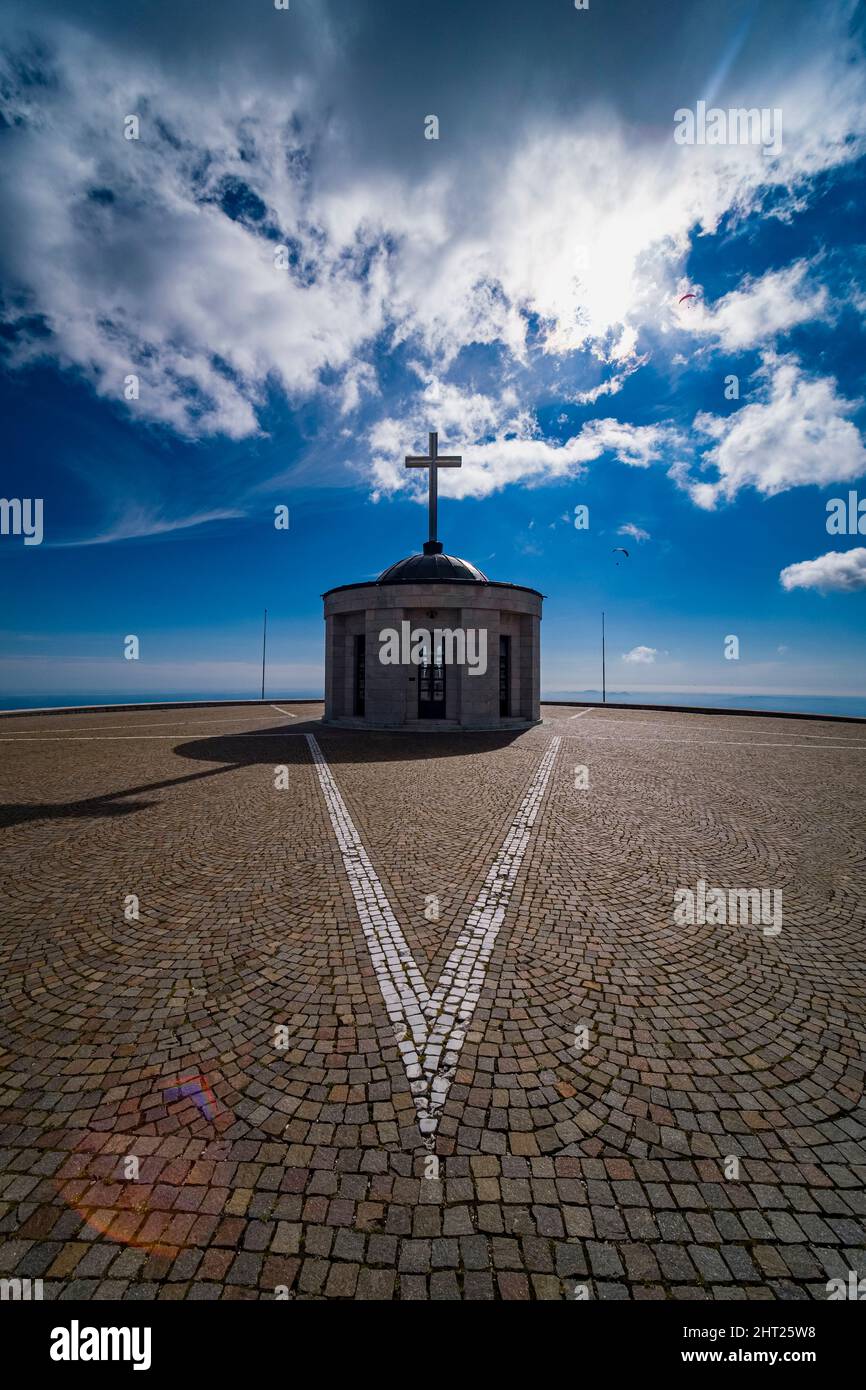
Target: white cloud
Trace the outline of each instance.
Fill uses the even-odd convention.
[[[83,369],[96,391],[124,406],[124,378],[132,372],[140,376],[140,398],[127,406],[131,414],[193,437],[219,433],[238,440],[258,432],[257,416],[269,378],[291,398],[311,395],[324,368],[350,369],[361,384],[356,354],[383,323],[383,254],[356,226],[352,245],[327,240],[304,216],[302,190],[285,174],[292,117],[302,98],[295,83],[283,95],[251,93],[238,114],[215,93],[210,101],[137,66],[133,60],[78,39],[69,39],[52,96],[5,147],[2,189],[12,232],[4,241],[2,270],[20,312],[44,314],[52,331],[52,341],[20,339],[15,360],[25,362],[51,352],[65,366]],[[232,220],[218,204],[230,181],[242,181],[290,233],[299,267],[295,273],[275,268],[276,239],[267,239],[253,220]],[[130,91],[138,93],[142,138],[134,142],[121,138]],[[369,257],[366,274],[359,274],[358,257]]]
[[[341,414],[348,414],[356,411],[366,397],[380,394],[376,372],[370,364],[363,361],[359,361],[349,366],[343,376],[339,389],[340,410]]]
[[[746,277],[741,286],[709,306],[702,300],[694,311],[682,317],[682,327],[698,335],[716,337],[724,350],[731,352],[755,347],[804,322],[829,318],[829,297],[825,285],[810,287],[808,277],[813,267],[804,260],[799,260],[780,270],[770,272],[758,278]]]
[[[780,572],[780,581],[783,588],[789,591],[797,588],[815,589],[821,592],[851,592],[866,588],[866,548],[858,547],[844,552],[832,551],[814,559],[791,564]]]
[[[371,428],[369,440],[375,498],[410,489],[419,500],[427,500],[426,473],[422,481],[403,465],[406,452],[427,451],[427,427],[432,417],[440,426],[439,451],[462,455],[462,468],[440,472],[439,489],[443,496],[483,498],[511,483],[533,485],[564,478],[580,478],[589,463],[608,453],[625,466],[647,467],[662,456],[665,448],[679,437],[670,425],[635,426],[608,418],[588,421],[577,434],[560,443],[542,439],[534,415],[518,408],[516,392],[508,387],[497,397],[459,388],[430,377],[411,416],[381,419]]]
[[[610,419],[589,421],[580,433],[582,437],[598,446],[598,453],[611,452],[619,462],[632,466],[645,468],[662,457],[665,449],[677,443],[680,435],[670,423],[653,425],[636,426]]]
[[[452,437],[442,441],[450,452],[462,453],[464,461],[461,468],[439,473],[439,495],[461,498],[466,497],[483,498],[511,483],[534,484],[560,478],[581,477],[588,461],[598,457],[602,450],[595,444],[578,435],[560,445],[532,437],[500,438],[487,444],[473,445]],[[416,482],[402,464],[407,442],[415,438],[420,446],[423,437],[398,420],[384,420],[372,432],[374,498],[410,488],[419,500],[426,500],[426,482]]]
[[[808,377],[795,357],[766,353],[759,374],[761,398],[722,418],[704,412],[694,419],[694,429],[714,443],[702,456],[702,470],[713,467],[719,476],[713,481],[697,481],[682,462],[671,470],[676,481],[686,487],[696,505],[711,510],[719,500],[731,501],[742,488],[749,486],[770,497],[796,486],[817,485],[853,479],[866,473],[866,449],[851,416],[861,403],[839,396],[833,377]]]
[[[604,395],[613,395],[618,393],[622,388],[624,377],[614,377],[601,382],[596,386],[588,389],[576,392],[572,398],[573,403],[582,405],[593,404]]]
[[[326,14],[311,45],[300,15],[291,21],[304,62],[283,73],[273,38],[250,61],[255,25],[240,26],[216,6],[203,60],[175,54],[112,37],[101,42],[66,22],[61,53],[39,83],[8,69],[4,86],[13,117],[5,133],[2,193],[7,212],[2,271],[11,289],[6,312],[32,322],[42,315],[52,337],[19,335],[17,362],[48,355],[87,375],[95,390],[142,420],[159,422],[187,436],[254,436],[271,387],[296,402],[345,377],[340,404],[353,411],[375,385],[368,368],[374,343],[406,344],[442,372],[470,344],[499,344],[507,366],[557,359],[585,347],[602,360],[635,369],[641,334],[666,322],[693,231],[712,231],[728,212],[740,219],[759,211],[768,188],[777,190],[775,216],[802,190],[802,178],[854,159],[862,147],[863,78],[832,26],[824,44],[785,61],[774,75],[774,98],[785,111],[785,147],[776,161],[738,147],[688,148],[674,144],[672,122],[653,109],[640,133],[609,109],[582,108],[574,122],[540,104],[535,125],[521,124],[494,149],[443,144],[407,166],[372,139],[367,157],[353,127],[365,130],[365,110],[340,104],[341,88],[359,79],[341,60],[355,33]],[[799,293],[796,267],[727,295],[711,313],[714,329],[729,343],[753,341],[766,323],[776,332],[822,309],[821,291]],[[512,444],[501,452],[501,475],[551,476],[580,462],[588,439],[547,456]],[[257,210],[228,216],[219,202],[231,185],[246,186]],[[569,385],[588,401],[620,389],[623,372],[599,386]],[[121,124],[132,103],[142,118],[142,139],[125,142]],[[132,371],[141,375],[141,399],[125,405],[122,379]],[[274,269],[277,238],[292,249],[293,269]],[[619,454],[629,463],[647,462],[640,449]],[[35,6],[31,26],[51,25]],[[529,348],[530,323],[542,350]]]
[[[630,357],[624,369],[594,387],[576,392],[571,399],[574,404],[593,404],[604,395],[614,395],[620,392],[626,380],[649,361],[649,353],[639,356],[633,355],[633,347],[637,334],[631,333],[633,340],[630,346],[621,341],[615,352],[611,354],[611,360],[620,360],[621,356]],[[596,355],[605,356],[597,351]]]
[[[638,543],[651,539],[650,533],[633,523],[625,523],[618,528],[617,534],[630,536]]]
[[[622,655],[622,660],[629,663],[638,664],[650,664],[654,663],[659,650],[643,645],[639,645]]]

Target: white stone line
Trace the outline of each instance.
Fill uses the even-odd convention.
[[[545,753],[510,827],[458,939],[448,958],[426,1011],[431,1027],[424,1055],[424,1074],[429,1083],[427,1125],[420,1121],[422,1130],[433,1131],[447,1095],[465,1038],[465,1033],[479,999],[491,955],[514,888],[562,739],[556,735]]]
[[[356,829],[315,736],[307,732],[307,740],[332,824],[389,1017],[394,1024],[410,1082],[421,1077],[421,1068],[417,1050],[426,1039],[427,1029],[424,1010],[429,1001],[429,992]]]
[[[600,724],[605,727],[612,725],[622,725],[632,728],[646,727],[673,730],[682,729],[685,721],[658,720],[618,719],[608,715]],[[788,727],[779,729],[764,729],[760,731],[763,737],[791,738],[790,720],[784,720]],[[844,734],[836,735],[826,732],[810,735],[797,730],[797,734],[804,739],[837,739],[844,738]],[[715,713],[728,717],[739,717],[731,715],[731,710],[720,709]],[[769,713],[754,715],[767,721],[775,717]],[[605,713],[611,706],[591,707]],[[705,729],[712,726],[705,725],[695,727]],[[856,723],[853,717],[850,721],[845,722]],[[748,711],[750,718],[752,712]]]
[[[290,717],[297,718],[298,716],[292,712],[285,710],[278,706],[272,703],[272,708],[277,711],[281,713]]]
[[[764,743],[753,741],[737,742],[730,740],[658,739],[648,738],[622,738],[621,743],[684,744],[696,747],[732,747],[778,749],[799,749],[803,751],[866,751],[866,743],[847,742],[820,744],[787,743],[783,744]],[[12,737],[0,736],[0,743],[96,741],[122,741],[127,739],[177,741],[187,737],[176,734],[155,735],[134,733],[111,735],[75,735],[67,736],[59,733],[55,736],[47,735],[41,736],[22,734]],[[273,731],[226,733],[220,736],[225,740],[307,738],[306,732]],[[616,740],[616,736],[593,735],[589,741],[595,742]],[[582,736],[581,745],[585,747],[590,736]]]
[[[97,726],[103,730],[121,729],[126,731],[157,727],[175,728],[180,726],[203,727],[225,723],[238,722],[247,722],[258,719],[269,722],[269,715],[253,715],[214,719],[203,717],[196,719],[164,720],[151,720],[144,724],[125,724],[103,725]],[[64,733],[78,733],[81,726],[62,726],[49,728],[49,732],[53,734]]]
[[[568,716],[569,719],[575,719],[580,717],[591,712],[594,707],[588,707],[571,716]]]
[[[589,742],[618,741],[622,746],[629,743],[676,744],[683,744],[696,747],[735,747],[758,748],[801,749],[807,751],[833,751],[862,750],[866,749],[866,743],[840,742],[814,743],[764,743],[752,740],[740,741],[725,739],[710,740],[657,738],[649,736],[625,737],[621,735],[609,735],[593,734],[589,736],[582,736],[582,743],[585,747]]]
[[[433,1135],[453,1077],[468,1026],[478,1002],[495,941],[505,915],[561,741],[558,735],[551,740],[455,945],[446,962],[434,994],[429,993],[315,737],[308,733],[307,740],[390,1020],[394,1025],[423,1134]]]

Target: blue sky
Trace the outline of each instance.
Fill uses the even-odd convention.
[[[372,576],[426,539],[423,482],[401,465],[434,428],[465,465],[440,477],[440,535],[447,551],[544,593],[543,686],[548,693],[597,687],[599,612],[607,611],[609,689],[866,694],[866,545],[861,534],[827,534],[827,500],[866,492],[863,207],[866,89],[862,29],[853,3],[592,0],[587,12],[559,0],[533,4],[292,3],[288,12],[233,3],[78,7],[12,0],[0,22],[0,400],[4,429],[2,496],[44,499],[43,543],[0,535],[0,699],[257,693],[262,609],[269,608],[271,691],[311,695],[322,691],[322,591]],[[780,142],[678,145],[674,113],[698,104],[780,112]],[[123,660],[123,638],[137,634],[140,661]],[[273,527],[276,505],[290,507],[289,531]],[[739,637],[740,660],[724,659],[727,635]],[[589,507],[589,529],[572,525],[579,504]],[[138,140],[124,139],[127,116],[138,116]],[[429,115],[439,118],[439,139],[424,139]],[[125,400],[125,381],[135,374],[140,397]]]

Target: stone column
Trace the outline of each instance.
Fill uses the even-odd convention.
[[[520,622],[520,717],[536,721],[540,716],[540,619],[532,614],[522,614]]]
[[[365,720],[368,724],[386,727],[401,727],[406,721],[406,684],[407,668],[403,666],[383,665],[379,659],[381,630],[393,627],[399,634],[403,611],[400,607],[368,607],[365,618],[366,652],[366,689]]]
[[[343,631],[344,627],[344,619],[342,615],[329,615],[326,619],[325,662],[325,719],[337,718],[345,712],[343,708],[343,694],[345,674],[345,661]]]
[[[487,666],[484,674],[470,675],[468,665],[460,668],[460,695],[459,720],[463,727],[486,727],[499,722],[498,670],[500,625],[498,611],[490,608],[462,607],[459,616],[459,624],[465,629],[473,628],[487,630]]]

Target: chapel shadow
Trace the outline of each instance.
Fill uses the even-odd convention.
[[[265,745],[279,742],[282,735],[313,734],[329,764],[421,762],[476,753],[493,752],[507,747],[525,733],[525,728],[499,731],[409,732],[346,728],[325,724],[318,718],[246,738],[229,733],[189,741],[176,747],[177,756],[227,763],[237,767],[291,761],[281,754],[280,759]],[[296,742],[299,746],[294,760],[307,763],[309,756],[306,739],[302,737],[285,738],[282,747]]]
[[[83,818],[104,818],[121,817],[159,804],[158,798],[136,800],[124,803],[120,798],[139,797],[146,793],[220,774],[233,770],[229,765],[107,793],[101,793],[93,797],[58,803],[14,803],[0,804],[0,829],[32,821]]]
[[[242,734],[225,733],[178,743],[174,750],[175,755],[189,760],[221,764],[175,777],[60,803],[0,803],[0,829],[34,821],[123,817],[159,804],[159,799],[146,794],[257,765],[307,765],[311,759],[304,733],[314,734],[329,764],[421,762],[473,753],[493,752],[507,747],[526,731],[517,728],[500,732],[408,733],[340,728],[323,724],[318,718],[294,722],[267,731]]]

